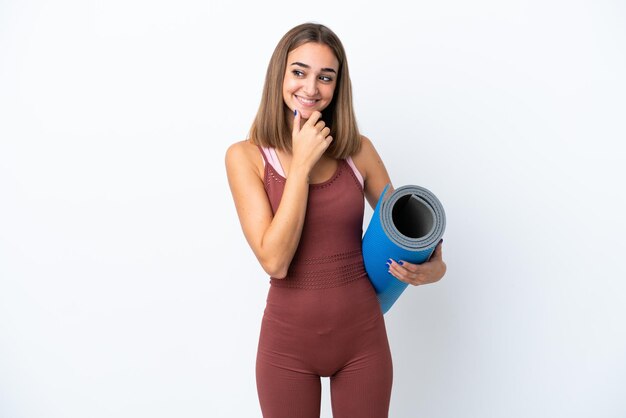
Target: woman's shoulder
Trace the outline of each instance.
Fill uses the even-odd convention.
[[[250,141],[251,140],[246,139],[246,140],[237,141],[229,146],[226,151],[226,160],[234,158],[238,159],[243,158],[249,159],[259,155],[259,148]]]
[[[373,144],[371,140],[366,136],[361,134],[360,137],[361,141],[361,145],[359,149],[356,153],[351,156],[354,162],[358,164],[359,163],[364,163],[373,157],[377,155]]]
[[[227,148],[225,157],[226,165],[233,167],[241,167],[246,165],[258,168],[263,165],[262,157],[260,154],[259,148],[249,140],[242,140],[232,144]]]
[[[375,174],[373,175],[379,174],[380,167],[384,165],[380,156],[376,150],[372,141],[366,135],[361,135],[361,146],[358,152],[352,155],[353,162],[366,180],[370,175]]]

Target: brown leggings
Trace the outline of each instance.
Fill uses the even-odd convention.
[[[330,377],[331,403],[334,418],[387,418],[392,382],[392,363],[383,316],[373,289],[366,277],[342,286],[318,290],[270,287],[258,347],[256,370],[258,394],[264,418],[320,418],[321,385],[320,377]]]

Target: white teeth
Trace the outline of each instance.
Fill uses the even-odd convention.
[[[307,104],[312,104],[316,102],[316,100],[312,99],[306,99],[299,96],[297,96],[300,101]]]

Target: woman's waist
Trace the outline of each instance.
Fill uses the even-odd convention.
[[[281,279],[271,278],[271,286],[292,288],[311,289],[322,289],[342,286],[354,281],[368,277],[364,265],[361,248],[350,251],[325,255],[320,255],[316,254],[312,255],[302,252],[297,253],[291,263],[286,277]]]
[[[265,317],[285,325],[291,325],[299,327],[310,325],[314,327],[320,324],[335,324],[350,327],[363,321],[369,321],[381,315],[381,309],[374,289],[366,276],[345,285],[329,288],[311,289],[305,288],[272,286],[269,291],[265,311]]]

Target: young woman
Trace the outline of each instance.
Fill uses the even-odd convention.
[[[339,39],[328,27],[306,22],[288,31],[279,42],[269,63],[260,106],[247,140],[231,145],[226,154],[226,166],[230,186],[244,235],[263,268],[271,278],[259,341],[256,370],[258,394],[264,418],[318,418],[320,413],[321,376],[330,376],[332,415],[336,418],[387,418],[392,384],[392,363],[383,316],[373,288],[364,269],[361,249],[364,196],[373,207],[390,179],[383,163],[369,139],[359,133],[352,105],[351,85],[345,51]],[[398,279],[414,285],[436,282],[446,273],[440,243],[429,262],[419,265],[389,261],[389,272]]]

